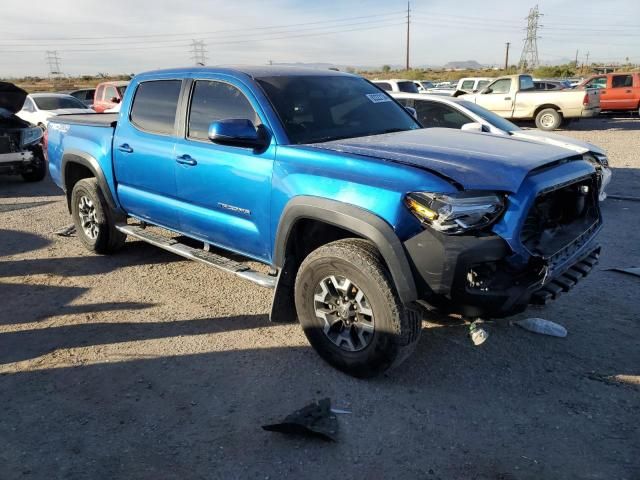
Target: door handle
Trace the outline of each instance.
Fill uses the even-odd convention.
[[[117,147],[119,151],[123,152],[124,153],[133,153],[133,148],[131,148],[127,143],[123,143],[125,144],[122,144]]]
[[[186,165],[193,166],[197,165],[197,161],[189,155],[187,154],[183,154],[185,155],[181,155],[176,158],[177,163]]]
[[[505,100],[511,100],[511,97],[508,97],[508,96],[503,99]]]
[[[632,93],[632,90],[626,90],[625,94],[626,93]]]

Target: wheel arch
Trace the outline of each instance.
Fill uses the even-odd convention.
[[[558,106],[554,104],[548,103],[549,104],[544,104],[537,107],[534,112],[534,119],[542,110],[550,108],[556,110],[561,116],[562,114],[562,109]]]
[[[402,302],[407,305],[417,300],[417,292],[411,268],[402,244],[389,224],[382,218],[357,206],[319,197],[299,196],[289,201],[282,213],[275,238],[273,263],[280,271],[272,308],[272,320],[276,312],[278,303],[282,295],[286,296],[292,292],[282,292],[292,287],[298,267],[289,255],[295,239],[293,235],[299,222],[313,220],[337,228],[354,236],[371,241],[379,251],[391,275],[397,292]]]
[[[61,162],[61,178],[63,189],[66,193],[67,201],[67,205],[70,213],[71,193],[75,184],[81,179],[95,177],[100,188],[110,208],[115,211],[119,211],[119,208],[113,196],[103,172],[97,160],[89,154],[79,151],[71,150],[64,153]]]

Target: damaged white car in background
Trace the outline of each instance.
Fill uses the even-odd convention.
[[[40,181],[45,177],[47,169],[41,142],[43,135],[43,129],[20,118],[15,114],[21,109],[27,95],[25,91],[10,83],[0,81],[0,174],[6,174],[21,175],[25,181]]]

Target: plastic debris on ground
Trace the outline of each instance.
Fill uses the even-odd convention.
[[[53,232],[56,235],[62,236],[64,237],[68,237],[76,233],[76,228],[74,224],[71,224]]]
[[[330,398],[326,398],[312,403],[299,410],[296,411],[284,418],[283,422],[267,425],[262,425],[263,430],[319,438],[326,441],[335,442],[338,429],[338,424],[336,415],[332,411]]]
[[[479,325],[478,321],[476,320],[469,325],[469,334],[472,341],[475,346],[478,346],[482,344],[487,340],[489,335],[487,331],[481,327]]]
[[[562,325],[542,318],[528,318],[523,320],[513,321],[514,324],[526,330],[540,334],[563,338],[567,336],[567,330]]]

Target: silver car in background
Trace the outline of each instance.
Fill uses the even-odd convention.
[[[549,132],[537,130],[524,130],[499,115],[488,110],[472,102],[459,98],[425,94],[390,93],[402,105],[415,110],[418,121],[426,128],[434,127],[460,129],[464,130],[510,137],[516,139],[541,143],[562,147],[581,155],[595,165],[600,177],[600,201],[604,200],[606,196],[606,188],[611,180],[611,174],[606,153],[602,148],[587,142]]]

